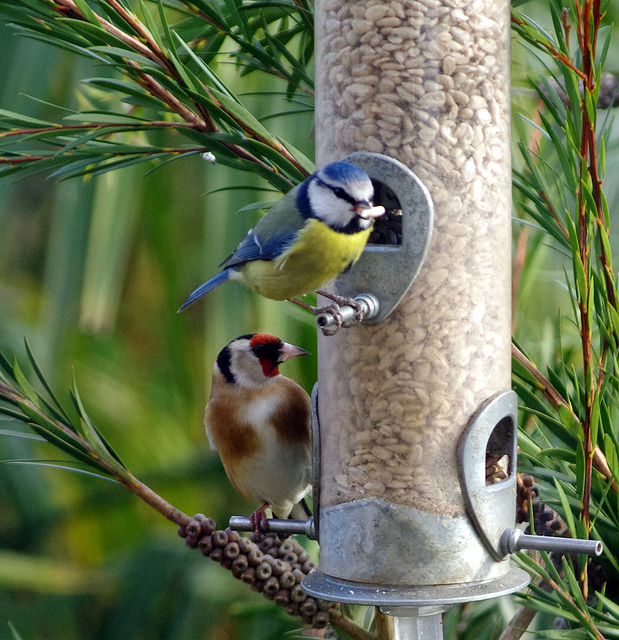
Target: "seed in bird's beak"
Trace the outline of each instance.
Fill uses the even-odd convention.
[[[279,354],[278,363],[284,362],[286,360],[294,358],[299,356],[306,355],[310,355],[310,352],[303,349],[294,345],[284,342],[283,341],[279,349]]]
[[[379,206],[359,205],[354,208],[355,212],[361,217],[366,219],[379,217],[385,214],[386,210],[383,206]]]

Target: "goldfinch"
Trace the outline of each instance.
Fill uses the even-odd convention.
[[[310,401],[308,394],[296,382],[279,374],[279,365],[286,360],[308,354],[305,350],[282,341],[276,337],[262,332],[241,336],[232,341],[221,350],[213,366],[211,394],[205,413],[205,428],[211,447],[218,452],[230,482],[244,498],[262,504],[251,517],[252,527],[258,533],[260,522],[266,520],[265,510],[269,507],[277,518],[287,518],[311,488]],[[294,516],[305,517],[297,509]]]

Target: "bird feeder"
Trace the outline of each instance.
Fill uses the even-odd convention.
[[[458,444],[474,419],[493,398],[500,403],[500,454],[509,460],[501,489],[491,488],[499,504],[508,494],[515,514],[515,406],[502,395],[511,390],[510,319],[511,187],[509,121],[509,8],[507,0],[356,2],[320,0],[316,6],[317,154],[319,166],[360,149],[394,158],[413,171],[432,198],[434,214],[431,241],[416,281],[390,315],[381,322],[319,338],[318,410],[321,442],[320,514],[321,572],[328,578],[372,585],[396,587],[487,584],[510,574],[509,562],[493,559],[470,520],[460,480]],[[470,462],[485,490],[486,446]],[[391,275],[385,267],[382,286],[389,287]],[[491,439],[492,428],[484,429],[486,442]],[[526,581],[523,576],[513,587],[520,588]]]
[[[332,601],[377,605],[396,618],[397,637],[440,638],[441,614],[451,604],[489,598],[517,591],[528,583],[528,574],[510,565],[509,553],[539,544],[536,536],[524,536],[515,527],[517,400],[511,389],[511,205],[509,54],[510,9],[508,0],[316,0],[316,137],[318,166],[344,158],[364,169],[377,186],[375,202],[401,218],[402,234],[380,234],[371,240],[358,264],[330,287],[330,292],[358,298],[366,307],[365,323],[335,332],[328,314],[317,320],[327,334],[318,338],[318,390],[313,395],[314,522],[298,523],[297,530],[320,537],[320,569],[305,578],[302,585],[313,596]],[[599,542],[552,540],[552,549],[599,553]]]
[[[509,554],[517,545],[511,532],[515,524],[517,401],[511,389],[511,200],[509,61],[510,8],[508,0],[355,0],[318,0],[316,4],[316,137],[318,166],[347,156],[387,190],[378,189],[375,204],[402,211],[401,241],[370,245],[348,275],[332,284],[331,293],[397,298],[395,307],[359,326],[318,338],[318,394],[314,397],[319,503],[315,516],[320,542],[320,570],[309,575],[302,584],[311,595],[335,601],[378,605],[397,617],[399,628],[434,629],[428,637],[440,637],[440,612],[450,604],[498,596],[521,589],[529,582],[527,574],[510,566]],[[395,159],[414,175],[389,179],[399,168],[377,160],[377,156]],[[403,253],[420,259],[417,263],[399,260]],[[417,279],[402,292],[402,279]],[[411,193],[428,193],[427,202]]]

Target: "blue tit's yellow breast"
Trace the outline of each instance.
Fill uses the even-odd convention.
[[[317,290],[335,279],[344,269],[359,259],[371,232],[371,228],[354,234],[346,234],[335,231],[321,221],[312,218],[308,220],[296,237],[296,241],[281,255],[273,261],[254,261],[246,263],[241,269],[244,281],[254,291],[268,298],[282,300],[290,298]]]

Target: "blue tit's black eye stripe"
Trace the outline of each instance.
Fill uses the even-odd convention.
[[[320,184],[326,188],[331,190],[336,196],[342,199],[352,205],[356,206],[363,203],[362,202],[354,198],[346,191],[340,187],[334,187],[330,185],[318,177],[316,177],[316,181]]]

